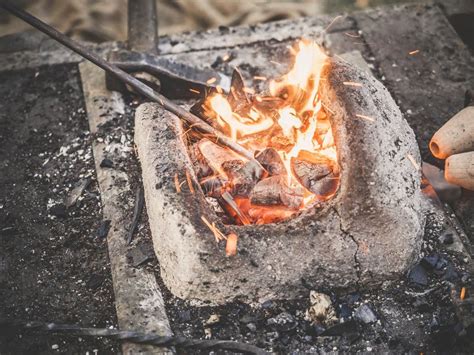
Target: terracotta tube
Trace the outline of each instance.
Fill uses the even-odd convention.
[[[429,146],[432,153],[436,158],[445,159],[451,155],[474,150],[474,106],[469,106],[460,111],[447,122],[436,132],[432,138]]]
[[[456,184],[466,189],[474,191],[474,152],[465,152],[467,153],[456,154],[451,156],[446,160],[445,167],[445,177],[447,181],[451,183]]]

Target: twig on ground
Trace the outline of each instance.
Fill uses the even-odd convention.
[[[207,351],[214,350],[224,350],[247,354],[256,354],[261,355],[269,353],[255,346],[248,344],[233,341],[221,340],[209,340],[193,339],[177,336],[161,336],[153,334],[146,334],[133,331],[125,331],[116,329],[98,328],[85,328],[75,325],[37,322],[5,321],[0,320],[0,330],[3,332],[22,329],[24,330],[65,334],[69,335],[80,336],[107,337],[113,339],[136,343],[152,345],[163,347],[175,347],[183,349],[203,350]]]
[[[134,233],[138,225],[139,220],[143,209],[144,203],[144,194],[143,187],[141,186],[137,188],[136,195],[134,211],[131,225],[128,232],[127,239],[127,244],[130,244],[133,238]]]

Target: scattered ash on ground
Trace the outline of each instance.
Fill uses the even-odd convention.
[[[0,73],[0,165],[0,304],[0,320],[37,321],[78,324],[83,326],[116,327],[116,318],[106,240],[98,236],[101,212],[99,191],[97,186],[87,119],[84,109],[79,75],[77,65],[59,65],[28,70]],[[92,353],[96,348],[100,352],[118,352],[119,344],[103,339],[80,338],[54,335],[21,333],[14,330],[0,335],[1,353]]]
[[[366,292],[362,290],[345,293],[334,293],[328,290],[316,290],[328,296],[334,314],[330,317],[328,312],[316,321],[307,315],[307,311],[311,306],[309,293],[306,299],[291,301],[269,301],[251,306],[236,302],[216,307],[196,307],[171,295],[161,283],[157,262],[150,263],[147,267],[155,266],[165,297],[169,319],[175,334],[193,338],[228,339],[252,343],[265,349],[284,353],[341,351],[382,352],[444,352],[471,353],[474,348],[472,337],[474,330],[472,318],[472,298],[466,294],[464,301],[459,300],[462,286],[472,291],[472,278],[465,268],[465,262],[461,255],[443,251],[446,232],[437,220],[429,215],[423,257],[402,280],[384,284],[374,290]],[[420,270],[421,277],[413,275],[413,270]]]
[[[0,119],[2,140],[1,161],[5,173],[1,177],[0,215],[2,224],[0,258],[1,318],[63,322],[102,327],[116,326],[111,280],[106,248],[107,222],[101,220],[99,191],[96,184],[90,147],[91,140],[80,97],[77,67],[65,65],[52,68],[40,68],[37,76],[34,70],[2,74],[1,93],[5,98]],[[128,253],[134,267],[154,270],[165,298],[167,314],[175,334],[193,338],[228,339],[252,343],[265,349],[284,353],[344,351],[379,352],[473,352],[472,281],[464,256],[446,248],[454,242],[446,223],[435,214],[429,214],[422,254],[418,263],[400,280],[385,284],[369,292],[361,290],[344,293],[335,293],[328,290],[308,290],[308,296],[296,301],[270,301],[252,305],[235,302],[216,307],[206,306],[198,307],[172,296],[163,284],[159,272],[159,266],[153,251],[145,209]],[[102,128],[95,138],[118,144],[127,151],[119,161],[102,161],[108,168],[124,170],[130,177],[130,191],[119,198],[120,202],[132,209],[136,190],[140,185],[140,168],[133,150],[133,112],[138,103],[127,97],[127,111]],[[71,337],[11,334],[1,339],[7,352],[48,352],[53,349],[63,352],[119,351],[119,344],[102,339],[80,339]],[[81,190],[80,195],[70,208],[66,208],[67,199]],[[25,105],[15,105],[16,97],[26,95]],[[26,117],[35,119],[14,122],[11,117]],[[464,301],[460,301],[461,287],[467,290]]]
[[[195,303],[181,300],[171,294],[161,280],[158,262],[153,254],[151,235],[144,209],[140,225],[130,248],[129,256],[135,261],[136,267],[143,267],[154,271],[165,299],[166,309],[173,332],[177,335],[191,338],[233,340],[251,343],[270,351],[285,353],[342,351],[381,352],[442,352],[451,351],[471,353],[474,348],[472,337],[474,330],[472,318],[472,299],[469,293],[473,288],[471,275],[468,269],[468,260],[464,254],[450,251],[455,231],[446,217],[440,217],[440,212],[428,212],[423,247],[419,262],[398,281],[388,282],[371,291],[358,290],[345,293],[335,293],[328,290],[308,290],[307,298],[291,301],[271,301],[250,305],[235,301],[223,306],[195,306]],[[332,310],[316,320],[307,314],[308,308],[321,306],[310,302],[311,291],[326,295]],[[121,167],[129,172],[132,188],[124,203],[133,199],[134,190],[140,183],[140,168],[131,154],[128,161],[121,161]],[[468,291],[464,300],[460,300],[462,286]],[[129,102],[129,107],[136,107],[138,102]],[[225,251],[225,243],[221,241],[223,254]]]

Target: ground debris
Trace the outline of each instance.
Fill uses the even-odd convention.
[[[365,324],[368,324],[373,323],[377,321],[377,317],[368,304],[362,304],[361,306],[357,308],[354,314],[354,317],[358,320]]]
[[[59,218],[65,218],[68,216],[67,211],[66,205],[62,203],[58,203],[56,204],[55,204],[49,208],[49,212],[50,214]]]
[[[330,297],[328,295],[314,291],[310,291],[310,307],[306,311],[305,319],[309,321],[314,324],[329,324],[333,323],[337,321],[337,316]]]
[[[109,220],[103,220],[100,224],[97,230],[97,236],[102,239],[106,238],[108,234],[110,227],[111,221]]]
[[[90,178],[85,178],[80,180],[66,198],[65,201],[65,205],[68,209],[69,208],[76,204],[76,203],[84,191],[88,186],[90,184],[91,180]]]

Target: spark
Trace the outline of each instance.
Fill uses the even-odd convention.
[[[193,89],[189,89],[189,91],[197,94],[200,94],[200,91]]]
[[[343,82],[343,84],[347,86],[362,87],[363,85],[361,83],[351,82]]]
[[[336,113],[332,110],[326,105],[321,102],[322,107],[327,111],[328,111],[332,114],[334,114]]]
[[[352,38],[359,38],[361,37],[360,35],[350,34],[352,33],[345,32],[344,34]]]
[[[237,246],[238,238],[237,234],[233,233],[231,233],[227,236],[226,249],[225,247],[226,256],[230,257],[231,256],[235,256],[237,253]]]
[[[327,32],[332,25],[337,21],[343,17],[342,15],[338,15],[340,16],[336,16],[329,24],[325,29],[324,32]]]
[[[291,46],[287,46],[287,47],[289,50],[291,54],[291,55],[296,56],[297,53],[295,49]]]
[[[175,188],[176,188],[177,193],[181,193],[181,188],[179,180],[178,173],[176,173],[174,177]]]
[[[411,154],[407,154],[407,157],[413,165],[417,170],[420,170],[420,165],[419,165]]]
[[[207,84],[211,84],[216,82],[218,80],[214,77],[211,78],[206,81]]]
[[[270,64],[271,63],[278,65],[282,65],[283,64],[276,61],[270,60]]]
[[[416,49],[418,50],[414,50],[408,53],[410,55],[414,55],[420,52],[420,50]]]
[[[195,191],[194,188],[190,173],[188,172],[190,171],[186,170],[186,179],[189,189],[192,194],[194,194]]]
[[[213,233],[216,240],[216,242],[227,239],[227,237],[216,227],[214,221],[212,224],[203,216],[201,216],[201,219]]]
[[[222,58],[223,61],[225,62],[229,60],[230,59],[230,55],[229,54],[225,54]]]
[[[358,114],[356,114],[356,117],[364,119],[368,121],[373,122],[375,121],[375,119],[369,116]]]
[[[465,299],[466,293],[466,287],[462,287],[461,290],[460,295],[460,299],[463,300]]]
[[[267,79],[266,77],[262,76],[254,76],[253,79],[255,80],[266,81]]]

